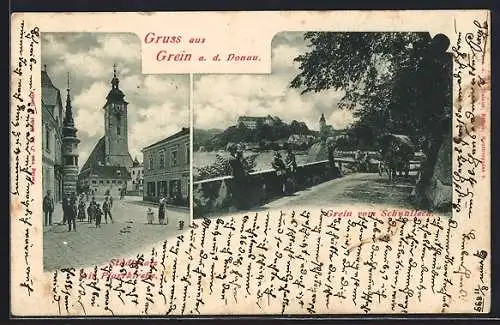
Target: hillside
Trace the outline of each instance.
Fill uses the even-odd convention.
[[[212,139],[216,136],[223,132],[224,132],[224,130],[218,129],[207,129],[209,130],[202,129],[198,129],[194,128],[193,131],[193,151],[198,151],[201,146],[206,146],[207,144],[210,145]]]
[[[309,129],[304,122],[293,121],[289,124],[282,122],[278,117],[273,125],[260,124],[255,128],[247,128],[242,124],[230,127],[225,130],[212,129],[208,130],[194,129],[193,134],[193,150],[198,151],[202,146],[204,150],[209,151],[223,149],[229,142],[238,143],[260,143],[258,144],[280,141],[287,139],[292,135],[318,136],[318,132]]]

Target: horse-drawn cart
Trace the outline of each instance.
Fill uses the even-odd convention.
[[[385,134],[379,138],[380,152],[381,157],[379,167],[379,174],[382,175],[385,171],[391,181],[395,178],[397,174],[402,175],[403,173],[406,177],[409,175],[410,167],[410,162],[414,156],[415,152],[415,147],[409,137],[405,135],[391,134]]]

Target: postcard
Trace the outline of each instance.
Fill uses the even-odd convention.
[[[490,123],[491,101],[491,45],[490,12],[486,10],[431,10],[427,11],[325,11],[94,13],[16,13],[11,16],[10,176],[11,314],[16,317],[164,316],[366,314],[489,314],[491,305]]]

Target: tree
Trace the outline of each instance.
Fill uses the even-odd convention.
[[[422,148],[427,156],[427,163],[423,167],[420,188],[426,187],[430,179],[443,136],[451,136],[451,76],[452,64],[451,57],[445,53],[450,41],[443,35],[437,35],[432,40],[428,33],[345,33],[310,32],[305,34],[305,39],[309,44],[309,51],[294,59],[300,64],[299,73],[291,82],[291,87],[303,89],[302,93],[322,91],[328,89],[336,89],[345,92],[338,106],[343,109],[351,109],[357,119],[355,127],[370,128],[373,136],[377,137],[387,132],[407,134],[416,142],[426,144]]]

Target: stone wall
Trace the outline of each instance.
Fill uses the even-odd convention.
[[[238,209],[249,209],[260,206],[273,199],[283,196],[281,184],[279,178],[274,170],[270,169],[256,172],[249,174],[238,186],[232,176],[221,177],[194,182],[193,187],[193,212],[194,218],[198,218],[219,213],[234,211]],[[328,160],[316,162],[299,165],[296,173],[293,178],[290,176],[287,180],[288,189],[290,193],[315,185],[340,176],[337,168],[330,168]]]

